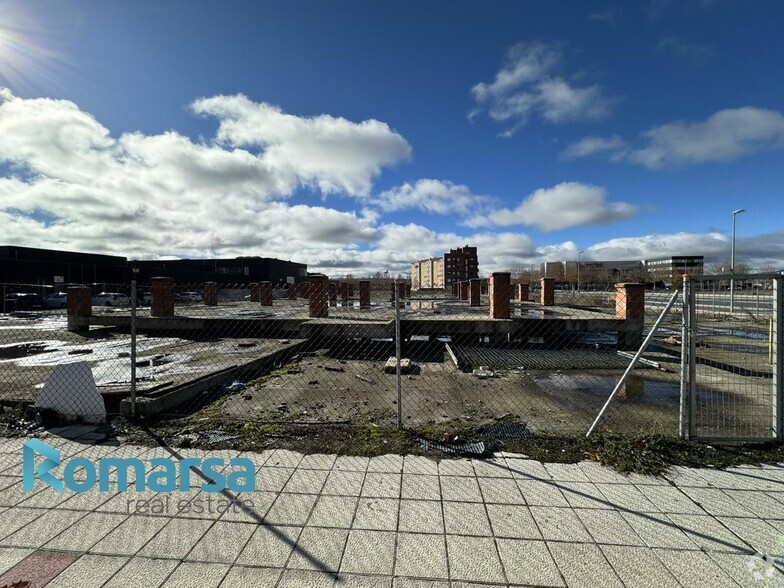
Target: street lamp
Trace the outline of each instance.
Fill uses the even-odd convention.
[[[580,278],[581,254],[585,251],[582,250],[578,251],[578,255],[577,276],[577,290],[579,293],[580,289]]]
[[[739,209],[732,212],[733,223],[731,249],[731,264],[730,271],[731,275],[730,292],[730,314],[734,314],[734,283],[735,261],[735,251],[736,229],[736,216],[745,212],[745,209]]]

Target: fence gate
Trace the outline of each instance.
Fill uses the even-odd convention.
[[[729,276],[698,276],[684,279],[682,388],[684,392],[682,435],[704,440],[749,441],[764,441],[782,437],[782,276],[775,274],[734,275],[735,290],[730,290]]]

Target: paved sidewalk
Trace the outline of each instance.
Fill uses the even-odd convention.
[[[784,561],[784,466],[746,467],[723,471],[675,468],[666,479],[620,475],[589,461],[574,465],[544,464],[507,453],[490,460],[433,460],[420,456],[366,458],[300,454],[283,450],[241,454],[257,465],[256,491],[235,498],[253,503],[253,508],[205,512],[218,503],[229,505],[228,496],[194,491],[170,494],[169,512],[133,512],[142,504],[142,510],[165,504],[165,496],[147,491],[62,493],[38,483],[30,493],[22,493],[22,440],[0,440],[0,586],[15,580],[33,581],[31,587],[263,587],[344,587],[595,586],[662,587],[784,586],[784,574],[769,563],[776,555]],[[94,460],[103,457],[171,457],[167,448],[96,446],[51,436],[45,441],[59,450],[64,459],[78,455]],[[174,450],[181,457],[236,457],[238,452]]]

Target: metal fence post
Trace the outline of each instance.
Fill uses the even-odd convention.
[[[696,366],[696,335],[697,331],[696,304],[696,290],[693,282],[689,279],[688,298],[688,358],[689,362],[688,367],[688,393],[690,401],[689,415],[690,431],[690,438],[695,438],[697,434],[696,428],[697,406],[697,398],[696,387],[697,383]]]
[[[401,338],[400,311],[400,290],[397,279],[395,282],[395,336],[396,358],[396,376],[397,398],[397,422],[398,428],[402,428],[402,423],[403,419],[402,412],[402,388],[401,365],[401,355],[402,351]]]
[[[784,371],[783,367],[784,361],[784,277],[776,277],[773,282],[772,334],[771,338],[773,375],[773,429],[774,437],[780,440],[784,438]]]
[[[689,350],[689,320],[690,316],[689,307],[689,297],[690,281],[688,275],[684,275],[683,280],[682,303],[681,348],[680,389],[679,430],[679,434],[680,438],[689,438],[691,431],[691,408],[687,409],[687,402],[690,406],[688,378],[689,372],[688,366],[689,362],[688,354]]]
[[[137,290],[137,283],[135,279],[131,281],[131,298],[130,321],[130,335],[131,339],[130,360],[130,375],[131,413],[131,418],[135,420],[136,414],[136,324]]]

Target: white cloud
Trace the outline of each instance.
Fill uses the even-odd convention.
[[[784,149],[784,116],[777,111],[752,107],[720,110],[702,122],[679,121],[651,128],[643,134],[644,144],[635,148],[629,147],[624,141],[615,136],[609,138],[589,137],[568,146],[562,155],[566,157],[582,157],[603,152],[611,161],[625,161],[641,165],[649,169],[669,169],[711,162],[730,162],[760,151]]]
[[[396,133],[385,123],[375,120],[368,120],[358,123],[325,114],[310,118],[296,116],[282,112],[279,108],[265,103],[255,103],[242,95],[200,98],[191,105],[196,114],[214,116],[220,121],[216,138],[219,143],[236,147],[263,149],[260,160],[281,174],[306,185],[316,187],[324,193],[343,192],[353,196],[366,196],[370,191],[373,178],[379,174],[382,168],[409,159],[411,148],[402,136]]]
[[[471,119],[486,110],[489,116],[497,122],[512,123],[501,134],[508,137],[527,124],[533,116],[539,116],[548,122],[555,124],[571,122],[599,120],[609,115],[616,102],[614,98],[606,96],[599,85],[578,86],[558,74],[563,60],[562,46],[554,43],[533,42],[515,45],[509,50],[506,61],[491,83],[478,83],[472,89],[472,94],[478,106],[468,115]]]
[[[563,182],[551,188],[544,188],[534,191],[514,209],[503,208],[487,215],[477,217],[467,223],[472,226],[506,226],[521,225],[532,226],[544,231],[551,231],[580,226],[612,223],[632,217],[638,212],[636,206],[623,202],[607,202],[605,188],[576,182]]]
[[[419,179],[414,184],[406,183],[383,192],[375,199],[375,203],[383,210],[389,212],[410,209],[415,209],[430,213],[443,215],[452,214],[466,216],[476,211],[479,207],[487,205],[493,199],[487,196],[473,194],[467,186],[452,183],[448,181],[431,179]]]

